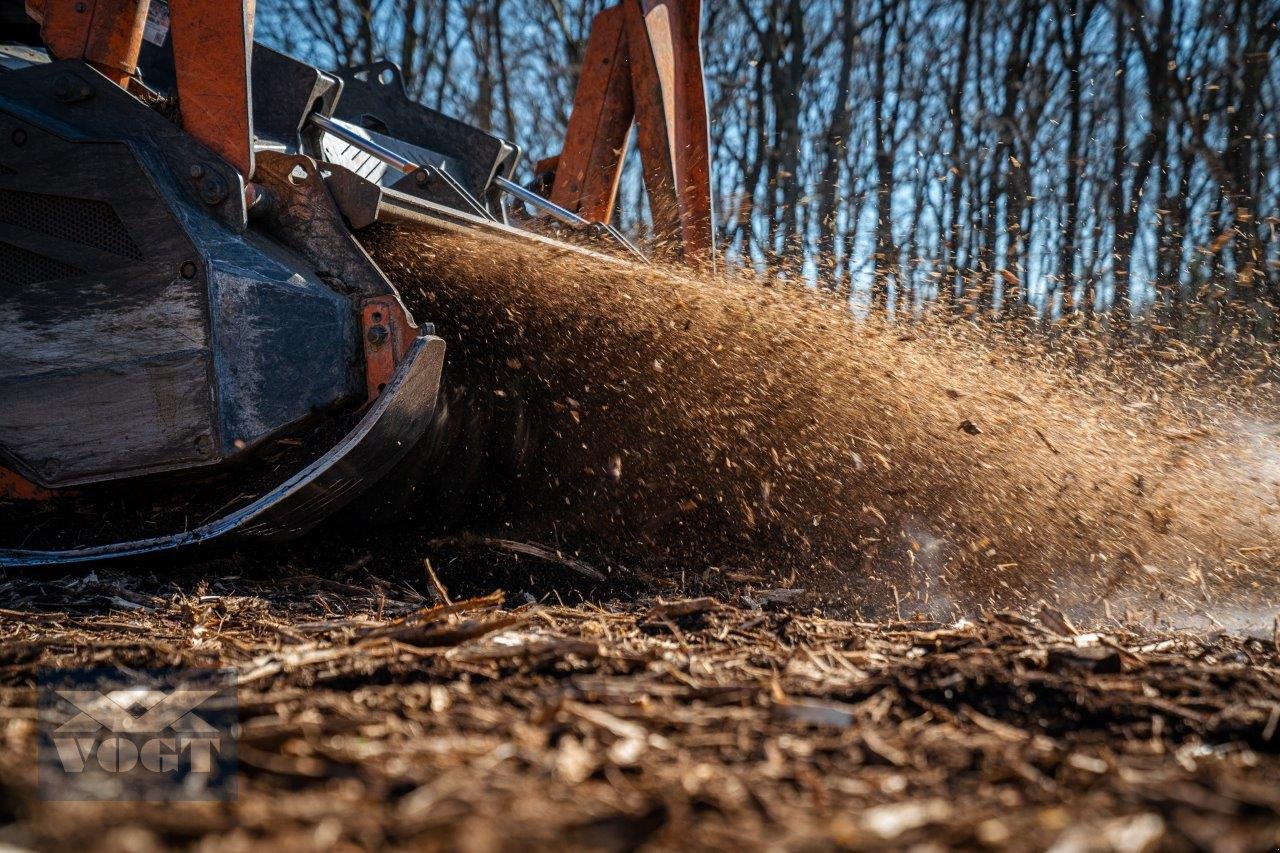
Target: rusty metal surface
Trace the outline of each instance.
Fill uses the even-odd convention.
[[[267,223],[275,237],[307,258],[336,290],[352,298],[359,310],[361,339],[365,361],[366,395],[371,402],[381,394],[418,334],[418,328],[396,292],[348,228],[323,176],[320,164],[306,156],[263,152],[260,158],[260,180],[278,200]],[[350,180],[369,189],[375,186],[347,173]]]
[[[292,155],[264,151],[259,154],[258,181],[274,193],[277,202],[265,223],[273,236],[304,256],[336,290],[345,294],[369,297],[395,294],[394,289],[352,235],[323,177],[318,162],[304,155]],[[352,178],[367,191],[374,192],[376,187],[364,181]]]
[[[417,330],[403,305],[395,296],[383,296],[365,300],[361,307],[361,327],[365,361],[365,369],[368,400],[372,402],[383,392],[398,366],[407,355],[416,337]]]
[[[628,46],[636,114],[638,144],[655,227],[660,238],[677,240],[684,259],[703,262],[710,261],[715,247],[710,186],[709,137],[700,42],[700,0],[625,0]]]
[[[213,542],[252,538],[287,540],[304,534],[390,472],[419,441],[429,425],[436,402],[444,356],[444,341],[427,335],[418,337],[383,393],[352,430],[329,451],[275,488],[241,509],[196,528],[159,537],[67,550],[0,549],[0,568],[26,568],[83,563],[142,556]]]
[[[124,86],[136,69],[149,0],[28,0],[28,14],[41,23],[41,37],[53,56],[59,59],[84,59],[119,85]]]
[[[254,174],[253,132],[250,79],[254,0],[188,0],[175,5],[170,15],[173,52],[182,121],[185,130],[234,165],[247,180]]]
[[[609,222],[612,216],[634,113],[631,76],[628,65],[624,9],[619,5],[600,12],[593,20],[572,111],[566,131],[564,146],[554,166],[555,179],[550,194],[552,201],[592,221]]]
[[[0,465],[0,501],[45,501],[51,499],[55,496],[55,492],[40,487],[8,468]]]
[[[637,141],[656,234],[663,251],[696,263],[711,262],[715,250],[710,181],[708,124],[700,44],[700,0],[625,0],[597,15],[593,24],[562,152],[539,163],[538,172],[555,168],[550,200],[593,221],[608,222],[612,216],[622,166],[633,120],[637,129]]]

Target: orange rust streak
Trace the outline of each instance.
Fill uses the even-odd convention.
[[[607,222],[612,216],[633,117],[632,86],[627,61],[625,11],[619,6],[603,10],[593,20],[563,149],[558,159],[550,200],[592,221]]]
[[[179,104],[185,129],[237,168],[247,180],[252,177],[254,167],[249,68],[252,45],[254,0],[231,2],[224,0],[188,0],[173,4],[170,15]]]

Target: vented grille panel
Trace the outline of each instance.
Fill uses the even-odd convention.
[[[143,255],[110,205],[101,201],[0,189],[0,222],[44,234],[62,240],[73,242],[133,260],[143,260]]]
[[[22,286],[73,277],[84,274],[83,270],[73,266],[29,251],[7,243],[0,242],[0,284]]]

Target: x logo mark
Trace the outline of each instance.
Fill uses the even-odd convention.
[[[80,712],[57,729],[57,733],[83,733],[94,732],[104,727],[114,733],[157,733],[169,728],[203,734],[217,734],[216,728],[192,712],[194,708],[216,694],[216,690],[192,690],[179,688],[172,691],[164,691],[140,688],[105,692],[93,691],[59,690],[58,694],[72,703]],[[137,716],[129,709],[139,705],[145,710]]]

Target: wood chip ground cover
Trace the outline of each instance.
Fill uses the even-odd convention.
[[[1181,633],[1121,620],[1089,631],[1053,611],[995,613],[956,623],[838,621],[796,608],[796,597],[749,589],[733,597],[566,604],[497,593],[444,602],[430,585],[366,576],[340,581],[284,570],[277,576],[141,577],[110,573],[38,579],[0,578],[0,844],[34,848],[144,850],[176,845],[211,850],[392,847],[458,848],[753,849],[1051,847],[1057,850],[1270,849],[1280,842],[1280,656],[1273,638]],[[58,804],[37,800],[34,764],[36,678],[38,671],[96,665],[228,667],[239,675],[240,796],[232,804]]]

